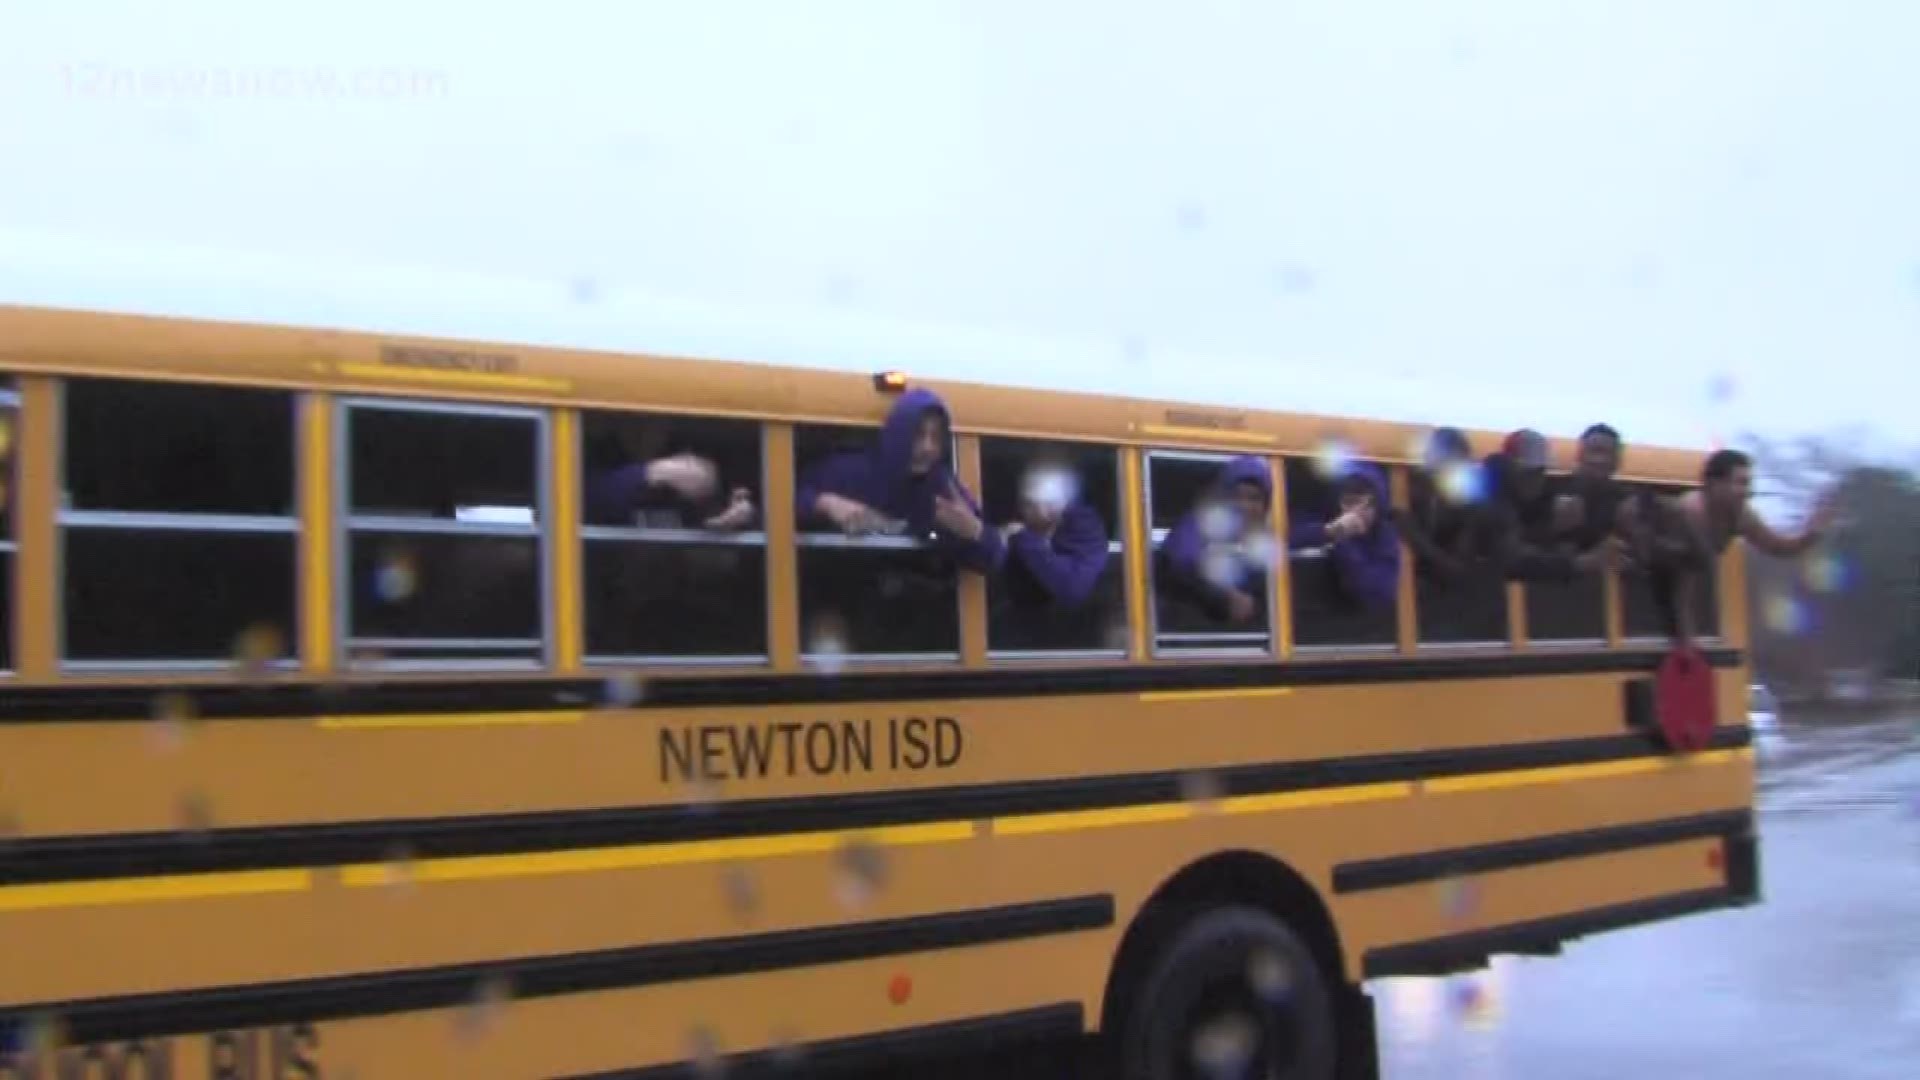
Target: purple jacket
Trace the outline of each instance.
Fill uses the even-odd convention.
[[[1160,555],[1167,569],[1176,576],[1190,583],[1204,582],[1201,565],[1207,542],[1201,530],[1197,506],[1178,520],[1161,545]],[[1270,504],[1272,496],[1271,475],[1267,463],[1258,457],[1240,456],[1225,463],[1216,475],[1213,485],[1214,492],[1223,492],[1240,483],[1251,483],[1257,486]]]
[[[1098,514],[1082,502],[1068,504],[1051,538],[1043,538],[1026,529],[1017,533],[1007,542],[1012,563],[1025,573],[1056,604],[1070,608],[1085,603],[1092,593],[1108,563],[1109,539],[1105,526]]]
[[[1326,533],[1327,519],[1307,516],[1289,526],[1290,547],[1330,547],[1328,557],[1340,587],[1351,599],[1368,608],[1384,607],[1396,603],[1400,565],[1400,538],[1390,518],[1390,501],[1385,477],[1379,467],[1359,461],[1352,466],[1355,474],[1373,489],[1376,509],[1375,523],[1369,531],[1361,536],[1329,545]]]
[[[943,461],[917,478],[910,471],[912,444],[923,416],[933,410],[946,417],[946,405],[931,390],[915,389],[903,393],[886,418],[876,445],[867,450],[838,454],[815,464],[800,477],[796,493],[796,519],[804,524],[818,519],[813,506],[822,494],[832,494],[853,500],[889,516],[905,521],[912,535],[930,539],[937,549],[969,567],[986,573],[999,569],[1007,551],[998,530],[985,526],[978,538],[969,542],[934,527],[935,494],[949,491],[963,500],[978,515],[980,506]]]

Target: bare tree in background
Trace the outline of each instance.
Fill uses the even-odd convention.
[[[1809,508],[1822,492],[1835,491],[1840,513],[1832,538],[1806,561],[1749,560],[1749,602],[1753,617],[1753,657],[1760,676],[1787,689],[1822,694],[1836,671],[1863,671],[1877,678],[1920,678],[1920,470],[1866,460],[1847,447],[1860,441],[1842,436],[1778,443],[1749,436],[1745,441],[1753,448],[1761,492],[1792,510]]]

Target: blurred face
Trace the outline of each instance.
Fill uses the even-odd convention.
[[[1371,490],[1355,488],[1350,488],[1342,492],[1340,499],[1340,506],[1342,514],[1359,512],[1371,506],[1374,500]]]
[[[1706,495],[1714,509],[1729,513],[1737,511],[1746,505],[1751,494],[1752,472],[1751,467],[1737,467],[1726,478],[1710,481],[1706,484]]]
[[[1239,483],[1234,485],[1229,493],[1229,502],[1241,521],[1244,530],[1255,530],[1263,525],[1267,509],[1265,493],[1259,486],[1251,483]]]
[[[1022,499],[1020,504],[1021,518],[1026,527],[1041,532],[1050,532],[1057,526],[1061,513],[1061,508],[1052,502],[1028,497]]]
[[[1620,449],[1618,441],[1603,434],[1588,435],[1580,442],[1579,471],[1583,476],[1593,479],[1606,479],[1612,477],[1619,467]]]
[[[912,445],[909,466],[914,475],[925,475],[944,459],[947,430],[943,419],[938,413],[930,412],[921,417]]]

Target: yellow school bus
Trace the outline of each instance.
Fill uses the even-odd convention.
[[[915,537],[824,535],[794,514],[796,469],[867,437],[913,378],[70,310],[0,307],[5,489],[0,775],[0,1077],[643,1077],[878,1064],[910,1077],[920,1056],[1101,1033],[1118,1078],[1194,1076],[1209,1061],[1258,1058],[1278,1076],[1373,1075],[1369,979],[1469,970],[1497,954],[1544,954],[1579,936],[1758,900],[1741,554],[1729,553],[1708,606],[1720,717],[1706,749],[1670,752],[1649,723],[1649,681],[1663,650],[1656,614],[1630,579],[1431,588],[1402,553],[1397,603],[1358,612],[1327,603],[1312,550],[1277,558],[1261,580],[1262,619],[1223,630],[1163,602],[1151,551],[1225,458],[1252,455],[1270,472],[1274,534],[1326,499],[1326,447],[1386,466],[1403,500],[1415,429],[1391,423],[944,383],[956,473],[1002,523],[1034,461],[1065,462],[1108,527],[1110,560],[1090,600],[1070,618],[1036,619],[999,576],[932,571]],[[692,446],[756,504],[757,520],[726,532],[596,506],[595,478],[623,461]],[[1622,475],[1661,488],[1695,480],[1699,454],[1630,446]]]

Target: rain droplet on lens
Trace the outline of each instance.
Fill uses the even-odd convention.
[[[843,907],[854,909],[866,906],[886,885],[888,870],[886,853],[871,841],[861,838],[846,840],[840,847],[837,858],[836,891]]]
[[[176,806],[176,820],[178,829],[192,838],[203,839],[214,826],[214,814],[210,801],[204,793],[197,791],[189,791],[182,794]]]
[[[1718,373],[1710,379],[1708,385],[1708,396],[1710,401],[1716,404],[1723,404],[1733,399],[1737,391],[1735,380],[1731,375],[1724,373]]]
[[[236,637],[233,648],[236,667],[243,675],[255,676],[267,673],[273,664],[285,655],[285,640],[279,629],[271,624],[261,623],[249,627]]]
[[[697,814],[710,813],[722,799],[724,794],[720,781],[704,777],[695,777],[686,783],[687,794],[684,804],[687,810]]]
[[[458,1035],[469,1041],[478,1040],[491,1033],[503,1018],[512,997],[510,981],[503,976],[494,975],[484,978],[478,982],[466,1006],[459,1014],[457,1024]]]
[[[30,1060],[45,1061],[53,1057],[69,1045],[68,1029],[64,1018],[50,1011],[40,1011],[32,1014],[27,1020],[22,1039],[22,1048]]]
[[[1190,1049],[1190,1059],[1197,1070],[1207,1077],[1219,1080],[1244,1077],[1245,1071],[1253,1059],[1260,1037],[1257,1022],[1243,1013],[1235,1012],[1214,1019],[1195,1030]]]
[[[991,839],[994,834],[994,827],[992,819],[975,819],[972,823],[972,835],[977,839]]]
[[[814,618],[809,624],[805,651],[810,661],[820,670],[829,674],[837,673],[845,666],[850,640],[844,620],[834,613],[824,613]]]
[[[1203,539],[1212,542],[1226,542],[1237,537],[1242,527],[1241,515],[1233,507],[1218,501],[1209,501],[1199,508],[1196,518],[1196,524]]]
[[[382,865],[382,884],[392,892],[409,892],[415,881],[417,871],[415,855],[411,847],[401,844],[389,848]]]
[[[1780,594],[1767,597],[1763,602],[1762,616],[1767,628],[1776,634],[1797,635],[1805,632],[1809,620],[1804,606],[1793,596]]]
[[[1352,472],[1356,458],[1356,452],[1351,443],[1341,437],[1333,436],[1321,440],[1314,453],[1314,469],[1317,475],[1324,480],[1333,481],[1343,479]]]
[[[1203,552],[1200,562],[1200,572],[1205,580],[1218,587],[1228,589],[1237,588],[1243,580],[1245,568],[1236,546],[1221,544],[1209,544]]]
[[[1200,770],[1183,774],[1180,783],[1182,800],[1203,813],[1211,813],[1219,810],[1219,802],[1226,794],[1224,780],[1215,772],[1208,770]]]
[[[786,1072],[798,1069],[804,1065],[806,1057],[805,1048],[797,1034],[789,1029],[782,1029],[775,1032],[770,1039],[769,1054],[772,1064],[776,1070]]]
[[[1247,975],[1250,985],[1261,998],[1270,1003],[1281,1001],[1289,995],[1293,987],[1293,974],[1289,960],[1273,949],[1260,949],[1250,956]]]
[[[1809,589],[1818,594],[1830,594],[1844,590],[1847,576],[1845,565],[1839,557],[1830,552],[1820,552],[1805,561],[1803,569],[1804,578]]]
[[[760,909],[760,896],[758,887],[750,871],[741,866],[727,866],[722,870],[721,881],[729,908],[736,918],[744,922],[752,920]]]
[[[601,288],[597,280],[590,276],[582,275],[569,281],[569,290],[572,300],[577,304],[588,305],[596,303],[601,297]]]
[[[1059,513],[1076,500],[1079,486],[1078,476],[1071,468],[1056,462],[1035,464],[1024,473],[1021,483],[1021,496],[1024,501],[1032,503],[1048,512]]]
[[[1193,232],[1205,229],[1208,222],[1208,217],[1204,207],[1193,203],[1188,203],[1178,207],[1176,214],[1176,220],[1180,228],[1185,231]]]
[[[603,703],[612,708],[627,708],[638,704],[644,697],[644,683],[640,676],[630,673],[621,673],[608,677],[603,688]]]
[[[392,546],[383,550],[375,572],[375,592],[379,599],[389,604],[403,603],[414,597],[419,585],[416,561],[411,552],[400,546]]]
[[[1438,885],[1438,895],[1440,907],[1445,918],[1454,922],[1461,922],[1472,918],[1478,907],[1479,900],[1477,884],[1471,880],[1455,876],[1450,876],[1441,880]]]
[[[701,1025],[694,1028],[688,1039],[689,1058],[696,1076],[706,1080],[724,1077],[727,1071],[727,1065],[718,1036],[708,1027]]]
[[[1444,500],[1455,505],[1471,505],[1480,503],[1484,497],[1485,490],[1483,472],[1472,463],[1464,461],[1453,461],[1442,466],[1437,477],[1437,486]]]
[[[1301,266],[1285,266],[1276,271],[1276,281],[1282,293],[1290,295],[1302,295],[1312,291],[1315,285],[1315,275],[1311,269]]]

